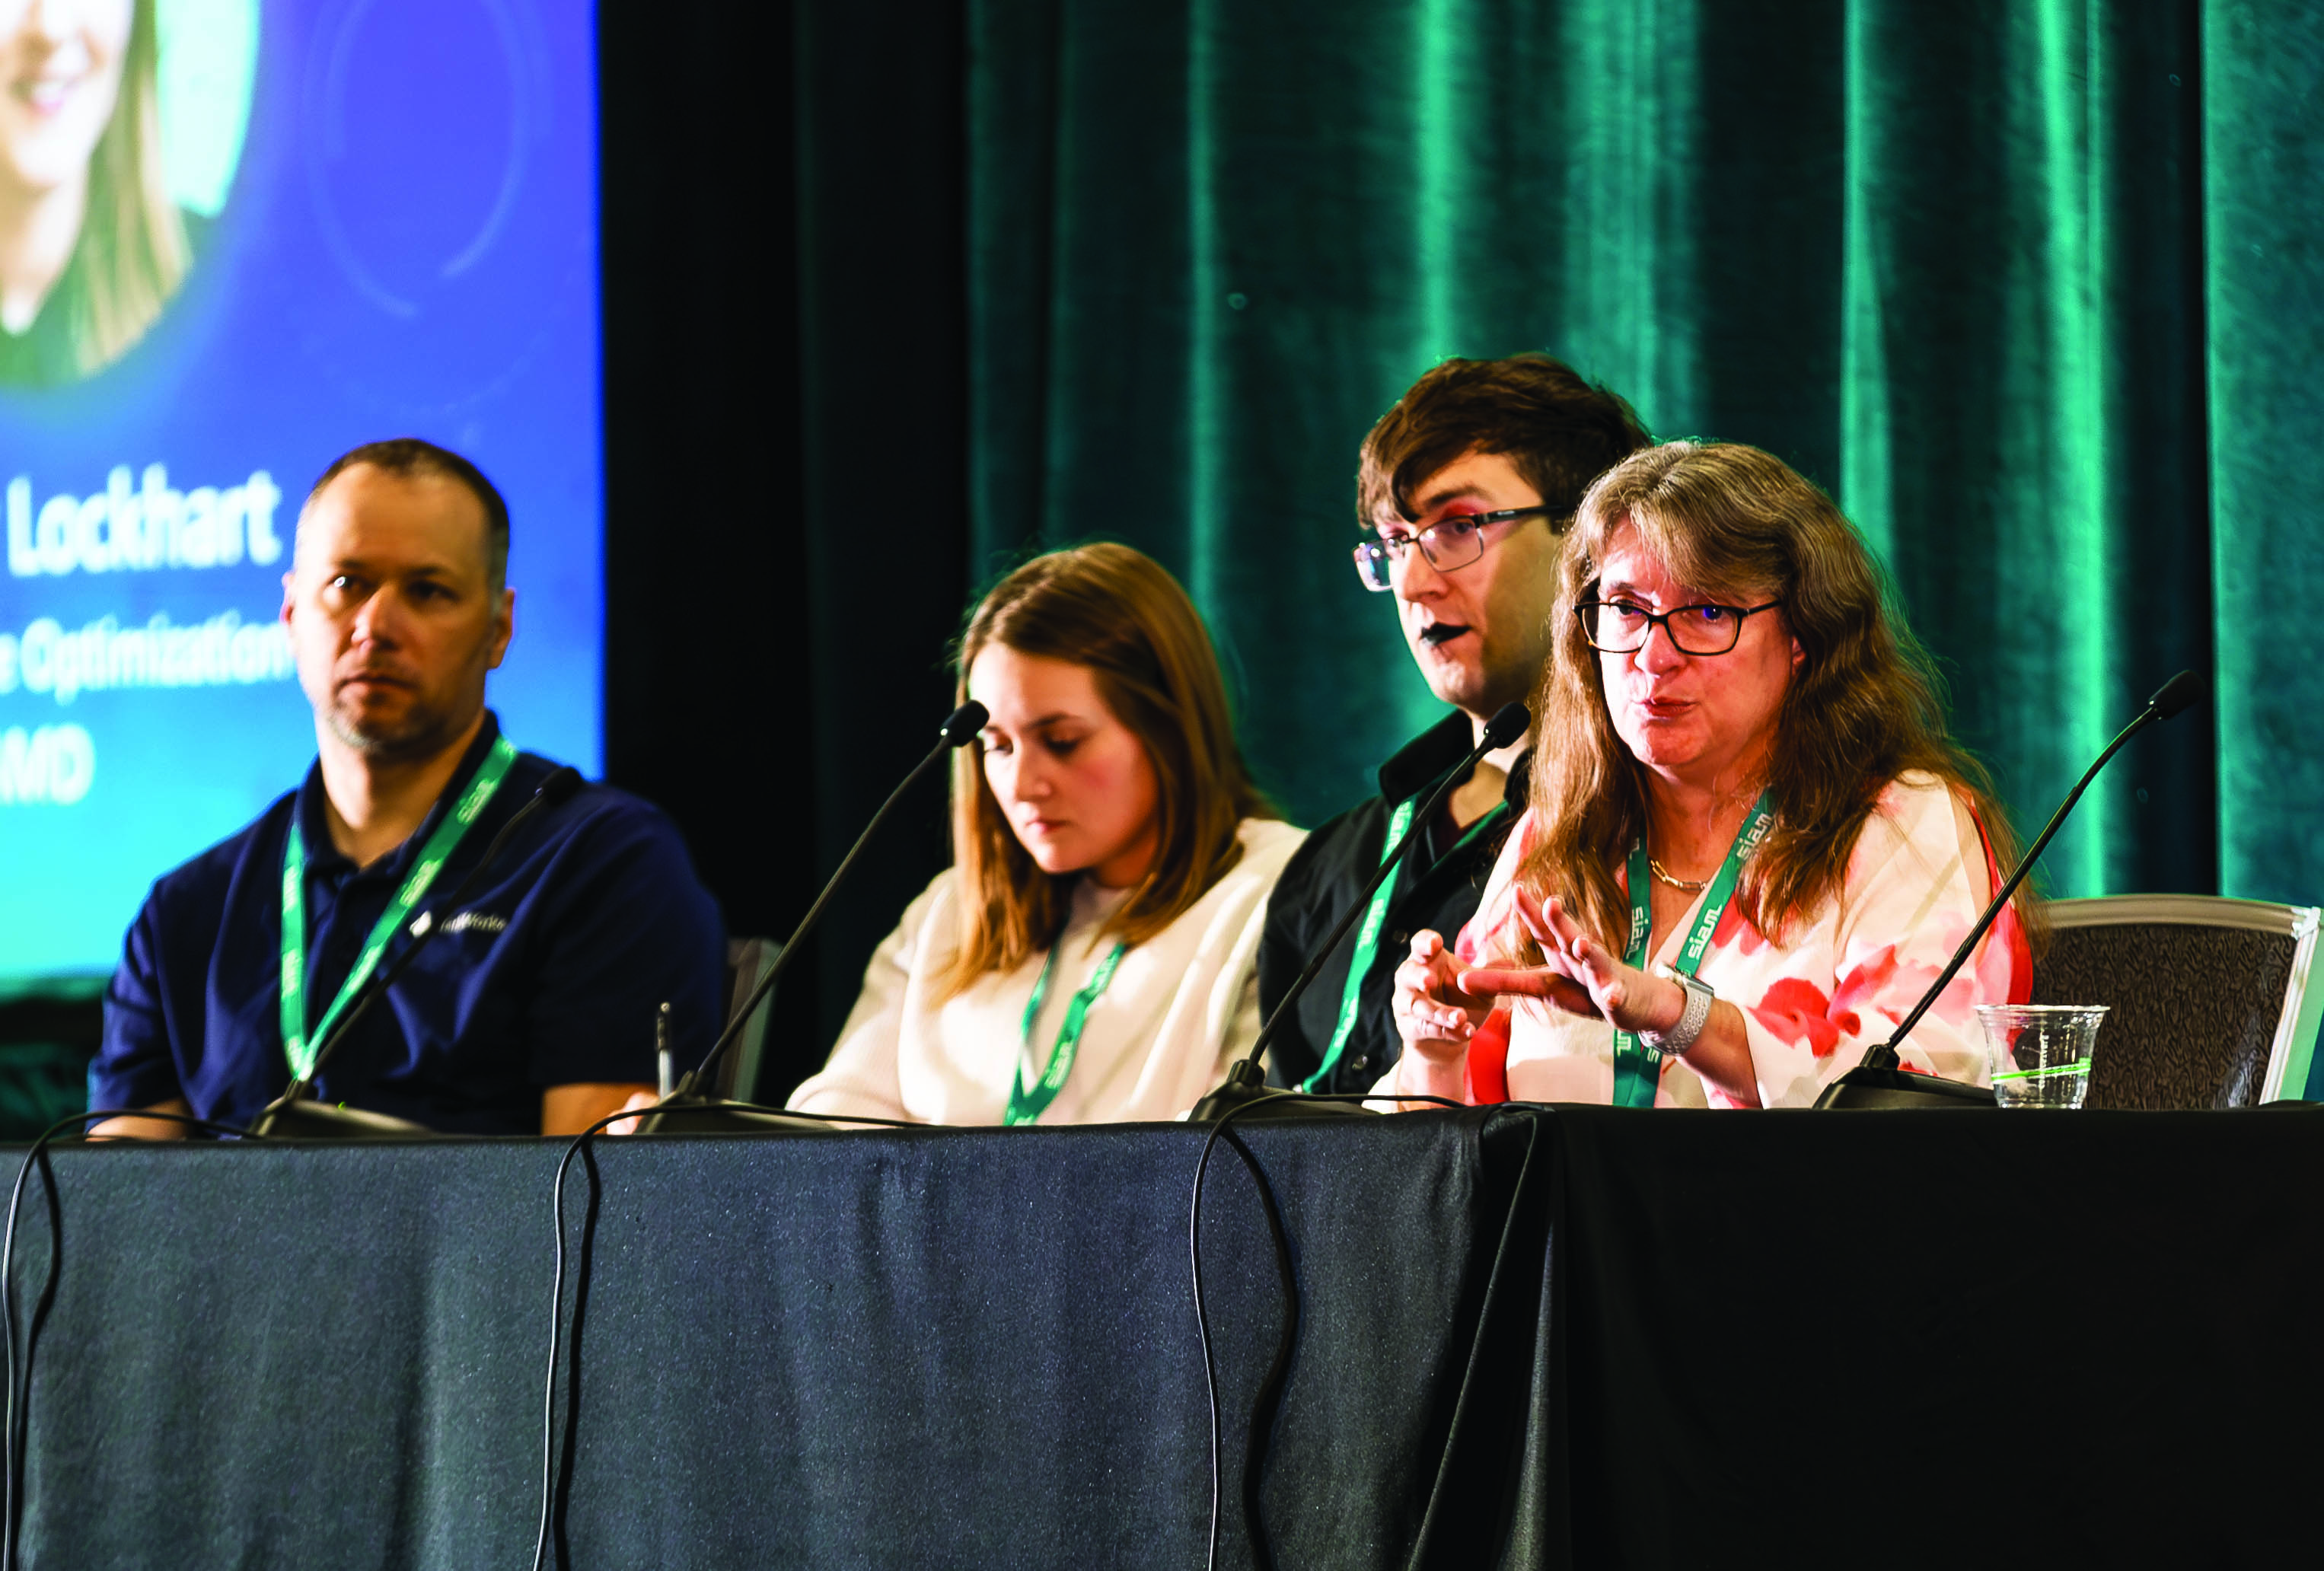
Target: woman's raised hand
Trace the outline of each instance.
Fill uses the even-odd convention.
[[[1466,994],[1457,983],[1462,963],[1435,931],[1425,929],[1413,936],[1409,956],[1396,970],[1392,1010],[1406,1052],[1439,1064],[1455,1061],[1465,1052],[1467,1042],[1489,1012],[1492,1000]]]
[[[1536,968],[1483,968],[1461,970],[1453,983],[1468,996],[1489,997],[1506,995],[1536,997],[1572,1014],[1609,1019],[1618,1030],[1664,1030],[1674,1025],[1685,1008],[1684,992],[1677,985],[1628,965],[1582,930],[1554,896],[1543,902],[1520,887],[1513,892],[1519,920],[1542,949],[1545,963]]]

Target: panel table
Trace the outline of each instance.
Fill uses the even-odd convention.
[[[2278,1563],[2307,1550],[2300,1480],[2316,1470],[2324,1391],[2306,1327],[2324,1283],[2324,1114],[1729,1115],[1562,1107],[1238,1127],[1213,1155],[1202,1239],[1225,1429],[1220,1564],[1352,1566]],[[1210,1414],[1188,1281],[1187,1194],[1204,1131],[1153,1125],[601,1141],[569,1179],[558,1553],[572,1566],[1202,1566],[1211,1511]],[[123,1146],[60,1149],[22,1208],[15,1270],[20,1328],[56,1269],[32,1346],[26,1566],[525,1566],[533,1555],[553,1254],[549,1192],[562,1142],[474,1141],[355,1146]]]

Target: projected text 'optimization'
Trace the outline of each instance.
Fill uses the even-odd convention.
[[[6,565],[12,578],[29,579],[272,565],[285,555],[276,513],[283,496],[266,470],[254,471],[241,485],[174,488],[163,464],[152,464],[136,478],[128,464],[114,466],[102,491],[36,495],[32,476],[14,477],[5,491]],[[108,611],[69,627],[53,616],[35,617],[21,628],[0,627],[0,697],[24,691],[68,706],[84,694],[115,690],[219,687],[289,681],[296,675],[287,635],[277,620],[231,607],[186,620],[161,610],[133,618]],[[96,779],[97,740],[80,723],[0,727],[0,807],[71,804],[85,797]]]

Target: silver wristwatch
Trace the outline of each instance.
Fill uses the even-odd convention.
[[[1686,994],[1685,1007],[1679,1021],[1666,1032],[1642,1032],[1637,1034],[1641,1044],[1665,1057],[1683,1054],[1696,1043],[1707,1021],[1716,993],[1708,984],[1667,966],[1655,966],[1654,973],[1679,983]]]

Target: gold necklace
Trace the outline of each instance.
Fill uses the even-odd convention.
[[[1649,857],[1650,870],[1655,878],[1668,887],[1683,893],[1698,894],[1707,889],[1712,880],[1709,878],[1699,880],[1685,880],[1673,875],[1655,859]]]

